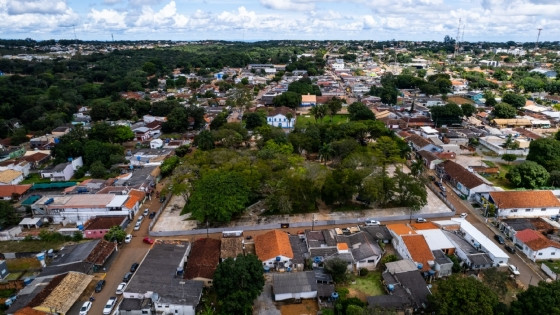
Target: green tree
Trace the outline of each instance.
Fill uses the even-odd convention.
[[[495,105],[494,109],[492,113],[497,118],[513,118],[515,117],[517,113],[516,109],[512,106],[506,103],[500,103],[496,105]]]
[[[20,222],[21,218],[11,204],[7,201],[0,201],[0,227],[4,229],[11,226],[16,225]]]
[[[532,141],[529,146],[529,152],[527,156],[527,160],[536,162],[541,165],[545,167],[549,171],[551,171],[560,169],[560,141],[550,138],[543,138]]]
[[[262,262],[254,255],[239,255],[236,259],[228,258],[220,263],[217,267],[214,276],[213,286],[221,303],[220,314],[252,314],[253,301],[257,298],[262,291],[265,283]]]
[[[105,167],[101,161],[96,161],[92,163],[89,168],[90,173],[93,178],[98,178],[103,179],[107,173],[107,171]]]
[[[514,154],[506,154],[508,153],[501,155],[502,160],[506,161],[509,164],[517,159],[517,156]]]
[[[249,129],[247,130],[252,130],[259,127],[263,126],[266,122],[266,117],[263,111],[258,111],[256,112],[252,112],[244,114],[243,119],[245,123],[245,128]]]
[[[479,314],[484,315],[489,314],[493,314],[494,308],[499,304],[498,297],[495,292],[478,280],[471,277],[464,277],[453,275],[447,279],[439,281],[434,293],[428,296],[429,305],[429,309],[436,314]]]
[[[179,162],[179,157],[177,156],[170,156],[163,161],[160,168],[162,177],[165,177],[171,175],[174,169],[178,166]]]
[[[185,208],[186,212],[191,212],[193,217],[201,222],[219,223],[231,221],[232,218],[244,211],[250,199],[250,190],[246,178],[233,171],[224,171],[210,170],[194,183],[194,188],[189,200]]]
[[[337,257],[327,260],[324,264],[325,271],[331,275],[335,283],[341,283],[345,281],[347,276],[348,265],[346,261]]]
[[[194,145],[195,145],[201,150],[210,150],[214,148],[214,138],[212,132],[211,132],[207,130],[203,130],[195,137],[194,141]]]
[[[175,153],[178,157],[182,157],[186,155],[186,154],[191,152],[191,146],[188,144],[184,145],[182,145],[175,149]]]
[[[417,211],[427,204],[427,195],[426,186],[416,177],[410,174],[405,173],[398,169],[397,169],[394,176],[395,186],[395,197],[396,205],[409,208],[413,211]]]
[[[365,105],[362,103],[358,102],[354,102],[348,106],[348,111],[350,115],[350,120],[354,121],[363,120],[375,120],[375,116],[373,112]]]
[[[529,286],[528,289],[517,294],[517,299],[511,303],[510,314],[514,315],[537,314],[560,314],[560,297],[557,292],[560,292],[560,281],[553,281],[549,283],[542,281],[536,286]]]
[[[210,124],[210,129],[213,130],[217,130],[225,124],[227,123],[227,119],[228,113],[224,111],[225,112],[222,112],[215,117]]]
[[[535,189],[546,185],[548,182],[550,176],[547,170],[542,166],[535,162],[531,161],[526,161],[520,164],[512,166],[506,175],[506,178],[516,187],[521,187],[531,189]]]
[[[437,126],[458,124],[461,123],[464,114],[462,110],[458,105],[453,103],[450,103],[443,106],[435,106],[431,107],[430,112],[433,120]]]
[[[328,109],[329,114],[331,117],[331,123],[333,119],[333,116],[337,114],[342,108],[342,100],[338,98],[334,97],[326,103],[326,105]]]
[[[301,103],[301,95],[295,92],[287,91],[273,98],[273,105],[276,107],[282,106],[286,106],[290,108],[297,108]]]
[[[509,104],[515,108],[518,109],[525,106],[526,100],[524,96],[518,94],[510,93],[505,93],[502,98],[502,102]]]
[[[124,230],[119,226],[114,226],[109,229],[109,230],[104,236],[105,240],[110,241],[116,241],[120,243],[125,240],[126,235],[127,235],[125,230]]]
[[[474,105],[466,103],[467,104],[462,104],[461,107],[462,112],[465,117],[471,117],[475,112],[476,114],[476,108]]]
[[[118,143],[122,143],[134,139],[134,133],[130,127],[126,126],[119,125],[114,127],[113,136],[112,134],[111,142]]]

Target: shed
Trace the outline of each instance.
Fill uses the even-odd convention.
[[[22,228],[26,228],[29,229],[34,228],[38,228],[42,225],[42,221],[41,218],[24,218],[19,224]]]
[[[308,272],[286,273],[273,274],[273,292],[275,301],[281,301],[291,299],[309,299],[317,297],[317,283],[314,271],[306,271]]]

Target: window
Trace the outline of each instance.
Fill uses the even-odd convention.
[[[541,252],[537,254],[540,256],[542,256],[544,254]]]
[[[551,252],[551,255],[555,255],[555,252]]]
[[[548,209],[544,208],[541,208],[541,211],[546,211]]]
[[[517,209],[512,209],[511,212],[514,213],[518,211]]]
[[[525,209],[526,212],[530,212],[532,210],[530,209]]]
[[[370,263],[374,263],[376,261],[374,260],[369,260],[366,262]]]

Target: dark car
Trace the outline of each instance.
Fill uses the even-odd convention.
[[[155,217],[156,213],[157,212],[151,212],[149,215],[149,219],[153,219]]]
[[[131,265],[130,272],[132,272],[132,273],[136,271],[139,265],[138,263],[134,263]]]
[[[436,179],[434,176],[430,175],[429,178],[431,181],[435,181]]]
[[[124,282],[128,283],[130,280],[133,274],[131,273],[133,272],[128,272],[124,275],[123,279],[123,283]]]
[[[506,244],[505,248],[509,253],[514,254],[516,253],[516,249],[514,247],[507,245]]]
[[[160,197],[159,201],[161,202],[159,203],[164,203],[165,202],[165,198],[163,195],[162,197]]]
[[[497,233],[494,237],[496,241],[500,244],[505,244],[505,241],[504,239],[501,235],[497,235]]]
[[[446,192],[442,191],[439,192],[440,194],[441,195],[445,198],[447,198]]]
[[[97,293],[101,292],[101,291],[103,288],[106,282],[105,280],[99,280],[97,283],[97,284],[95,288],[95,292]]]

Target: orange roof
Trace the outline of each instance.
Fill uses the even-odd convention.
[[[316,102],[316,95],[311,95],[307,94],[309,95],[302,95],[302,102]]]
[[[556,242],[549,239],[541,233],[537,231],[530,229],[526,229],[516,233],[515,237],[521,241],[530,248],[535,251],[550,247],[560,248],[560,243]]]
[[[344,243],[337,243],[337,247],[338,251],[347,251],[349,249],[348,244]]]
[[[435,229],[439,229],[434,223],[430,222],[426,222],[424,223],[412,223],[411,226],[416,230],[426,230]]]
[[[412,260],[418,263],[422,263],[423,267],[422,270],[426,271],[430,269],[430,267],[427,262],[435,259],[423,235],[417,234],[415,235],[402,235],[403,241],[409,252],[411,256]]]
[[[410,227],[404,224],[391,224],[387,225],[387,228],[393,231],[395,234],[400,235],[416,234],[414,230]]]
[[[134,189],[133,189],[129,191],[129,197],[125,204],[125,207],[129,209],[132,209],[140,200],[144,199],[145,195],[146,194],[142,191]]]
[[[490,192],[490,196],[495,204],[501,209],[516,208],[531,208],[554,207],[560,207],[560,202],[550,190],[531,190],[527,191],[500,191]]]
[[[18,193],[16,194],[22,195],[28,191],[31,187],[32,185],[28,184],[26,185],[0,185],[0,197],[11,197],[13,193]]]
[[[261,261],[265,261],[274,258],[278,256],[284,256],[290,258],[294,257],[290,243],[288,233],[278,230],[274,230],[263,234],[259,235],[255,237],[255,250],[258,257]]]
[[[48,314],[45,312],[41,312],[43,311],[36,310],[30,307],[26,307],[24,308],[19,310],[15,312],[15,315],[43,315]]]

